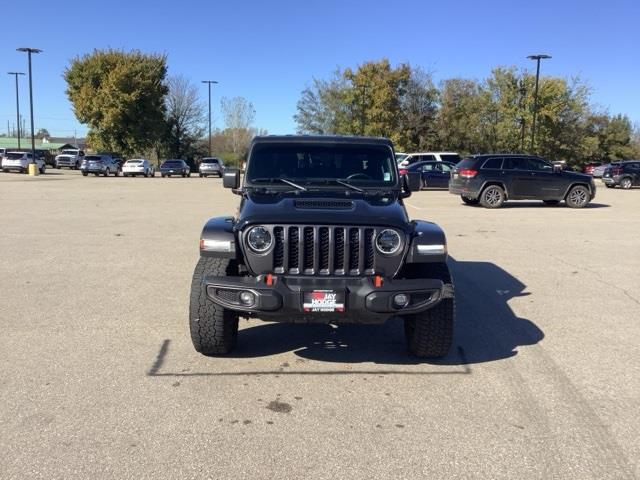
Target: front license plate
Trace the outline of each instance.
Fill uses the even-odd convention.
[[[337,292],[333,290],[315,290],[313,291],[303,292],[303,311],[313,313],[340,312],[344,312],[345,308],[345,292]]]

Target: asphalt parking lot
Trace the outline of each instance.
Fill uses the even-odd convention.
[[[378,479],[461,478],[619,479],[640,477],[640,190],[599,189],[593,204],[582,210],[545,206],[540,202],[517,202],[497,211],[462,205],[459,199],[443,191],[423,191],[406,200],[411,217],[437,221],[447,232],[457,298],[457,330],[450,355],[439,362],[419,362],[404,354],[404,334],[398,321],[381,326],[311,326],[242,321],[238,350],[226,358],[205,358],[194,351],[188,334],[187,313],[191,275],[198,256],[199,231],[207,217],[234,212],[239,198],[222,189],[219,178],[83,178],[78,171],[51,171],[40,177],[0,173],[0,353],[0,476],[4,479],[51,478]]]

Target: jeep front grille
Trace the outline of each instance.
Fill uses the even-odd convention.
[[[372,227],[303,226],[274,226],[273,272],[277,274],[331,275],[365,275],[374,273],[375,265],[374,238],[376,234],[376,228]]]

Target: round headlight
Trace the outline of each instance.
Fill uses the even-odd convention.
[[[399,249],[401,245],[401,239],[399,234],[394,230],[386,229],[381,232],[377,236],[375,241],[376,247],[381,253],[386,254],[392,254],[396,253]]]
[[[248,233],[247,240],[249,247],[256,252],[260,253],[264,252],[269,249],[272,243],[272,237],[269,231],[265,227],[261,226],[257,226],[250,229]]]

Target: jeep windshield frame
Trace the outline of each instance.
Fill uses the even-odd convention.
[[[380,190],[400,189],[401,186],[392,147],[382,144],[344,144],[304,142],[270,142],[254,145],[250,155],[244,182],[244,187],[264,188],[266,183],[271,188],[276,187],[285,188],[289,186],[277,180],[282,178],[301,186],[322,190]]]

